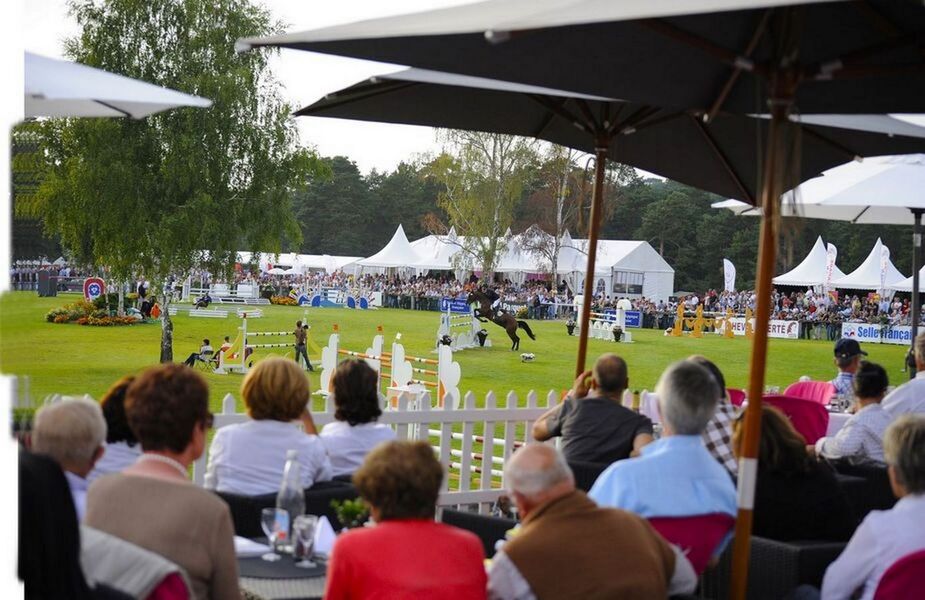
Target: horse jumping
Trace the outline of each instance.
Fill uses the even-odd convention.
[[[528,324],[525,321],[516,319],[514,316],[504,312],[498,313],[492,310],[489,298],[482,291],[474,291],[469,294],[467,301],[468,304],[478,303],[480,307],[475,309],[474,314],[475,318],[482,322],[490,321],[504,329],[512,340],[512,352],[519,349],[520,338],[517,334],[517,328],[523,329],[532,340],[537,339]]]

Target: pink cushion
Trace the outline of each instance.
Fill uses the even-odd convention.
[[[835,388],[830,382],[816,381],[803,381],[796,382],[787,387],[784,393],[785,396],[801,398],[818,402],[826,406],[832,397],[836,392]]]
[[[698,576],[705,570],[712,556],[722,540],[733,527],[736,521],[733,516],[723,513],[711,513],[709,514],[680,517],[653,517],[648,519],[653,528],[661,534],[664,539],[680,548],[684,552]]]
[[[741,406],[744,402],[746,398],[746,393],[744,390],[733,388],[727,388],[727,392],[730,402],[735,406]]]
[[[874,600],[908,600],[921,599],[925,590],[925,550],[921,550],[903,557],[893,564],[882,576],[875,592]]]
[[[155,588],[147,598],[147,600],[189,600],[190,596],[189,591],[185,582],[179,573],[171,573]]]
[[[820,438],[825,436],[828,427],[829,415],[825,406],[815,401],[783,395],[767,395],[763,397],[763,402],[780,410],[786,415],[796,429],[804,438],[807,444],[813,444]]]

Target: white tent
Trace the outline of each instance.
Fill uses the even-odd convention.
[[[778,285],[793,286],[815,286],[824,285],[826,277],[827,256],[826,247],[820,235],[811,250],[800,264],[793,269],[774,278],[773,282]],[[831,280],[836,281],[846,276],[836,265],[833,269]]]
[[[357,262],[360,267],[389,268],[414,268],[421,261],[421,257],[410,244],[401,225],[399,225],[393,237],[382,250],[370,257]]]
[[[888,285],[888,288],[898,291],[911,292],[913,288],[913,279],[911,276],[903,280],[894,282]],[[925,267],[922,267],[919,271],[919,292],[925,292]]]
[[[425,270],[454,270],[453,258],[460,250],[459,239],[456,234],[455,229],[451,228],[445,236],[437,235],[429,235],[414,241],[410,244],[421,258],[414,267]]]
[[[881,267],[883,242],[878,238],[873,248],[868,256],[860,266],[847,276],[833,281],[832,286],[836,288],[848,289],[875,290],[882,288],[881,281]],[[891,282],[895,282],[904,279],[903,275],[896,269],[891,260],[887,259],[886,264],[885,280],[886,287],[890,287]]]
[[[603,293],[609,296],[643,296],[647,298],[667,300],[673,293],[674,281],[674,270],[647,242],[641,241],[609,240],[599,240],[595,270],[596,281],[595,286],[596,293]],[[581,290],[583,283],[583,274],[586,268],[588,240],[576,239],[566,252],[560,254],[559,267],[560,272],[571,274],[573,290]],[[563,259],[572,261],[566,263]]]

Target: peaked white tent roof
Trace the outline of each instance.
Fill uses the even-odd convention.
[[[882,241],[878,238],[873,248],[868,256],[860,266],[847,276],[833,281],[833,287],[847,289],[875,290],[881,288],[881,250],[883,246]],[[891,283],[904,279],[903,275],[896,269],[891,260],[887,260],[885,280],[888,288]]]
[[[810,286],[821,285],[825,284],[827,258],[826,247],[819,235],[813,247],[801,263],[791,270],[774,278],[773,282],[778,285],[801,286]],[[833,270],[832,277],[833,282],[841,279],[846,276],[836,265]],[[878,283],[879,281],[879,262],[877,262],[878,270]]]
[[[396,268],[407,267],[413,267],[421,261],[421,257],[410,244],[401,225],[400,224],[392,238],[384,248],[377,253],[370,257],[359,261],[359,266],[372,267]]]
[[[453,257],[460,249],[456,242],[457,238],[455,230],[451,229],[446,236],[434,235],[429,235],[409,243],[420,257],[419,262],[414,265],[416,268],[432,270],[450,270],[454,268],[452,261]]]
[[[913,288],[913,279],[911,276],[900,281],[897,281],[888,285],[889,288],[898,291],[911,292]],[[922,267],[919,271],[919,292],[925,292],[925,267]]]
[[[662,258],[648,242],[642,241],[612,240],[599,240],[597,250],[595,269],[596,274],[608,274],[614,269],[636,272],[655,272],[674,273],[674,269]],[[567,251],[560,253],[559,264],[559,270],[564,273],[573,272],[586,272],[588,240],[582,239],[575,239]]]

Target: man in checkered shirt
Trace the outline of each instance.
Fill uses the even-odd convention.
[[[842,338],[837,341],[834,348],[835,362],[839,369],[839,374],[830,383],[835,387],[837,395],[850,398],[854,398],[853,379],[860,365],[861,357],[868,355],[861,348],[857,340],[849,338]]]
[[[718,401],[714,416],[707,425],[702,436],[706,447],[710,453],[734,478],[737,474],[737,462],[732,447],[732,438],[733,424],[737,415],[737,411],[728,398],[724,377],[722,373],[714,363],[702,356],[695,355],[687,359],[706,368],[714,377],[723,395]]]

